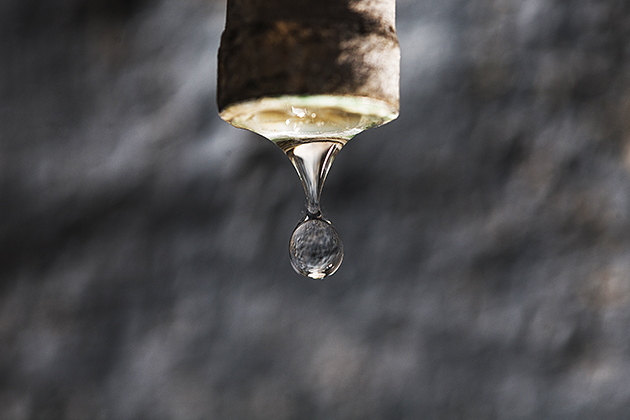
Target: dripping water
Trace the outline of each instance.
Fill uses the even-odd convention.
[[[343,258],[343,246],[337,231],[321,212],[320,199],[324,182],[335,156],[351,138],[367,129],[381,125],[397,117],[399,111],[386,102],[370,98],[341,95],[290,96],[266,97],[235,104],[222,111],[221,117],[235,126],[258,133],[281,147],[296,168],[306,195],[306,214],[298,223],[291,237],[289,247],[291,264],[297,272],[311,278],[320,280],[334,273],[339,267]]]
[[[289,247],[290,259],[293,269],[299,273],[314,279],[320,280],[334,273],[339,267],[343,259],[343,244],[335,228],[322,214],[320,202],[321,194],[324,182],[334,159],[343,146],[343,142],[339,140],[323,139],[316,139],[306,142],[299,142],[294,140],[276,141],[290,159],[297,171],[303,186],[306,197],[306,214],[296,227],[291,237]]]

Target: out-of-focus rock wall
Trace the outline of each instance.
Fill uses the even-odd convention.
[[[338,156],[323,194],[324,207],[345,241],[346,258],[338,274],[321,283],[295,275],[288,262],[287,242],[303,206],[303,192],[290,164],[279,149],[256,135],[232,128],[217,117],[215,102],[216,55],[226,7],[222,1],[6,0],[0,3],[0,418],[9,420],[322,419],[626,420],[630,411],[630,6],[625,0],[398,0],[398,27],[403,56],[401,117],[395,122],[359,135]]]

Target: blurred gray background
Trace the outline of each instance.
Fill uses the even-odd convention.
[[[355,137],[338,156],[323,193],[323,206],[344,240],[347,257],[338,273],[321,283],[295,275],[288,262],[288,239],[303,210],[303,191],[294,170],[280,149],[261,137],[232,127],[218,118],[215,102],[216,54],[224,21],[225,1],[3,0],[0,11],[0,420],[388,419],[627,420],[630,415],[630,5],[626,0],[398,0],[398,31],[402,49],[401,114],[397,121]]]

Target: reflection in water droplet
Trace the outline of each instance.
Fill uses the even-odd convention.
[[[319,218],[312,219],[307,217],[296,228],[293,233],[290,242],[289,250],[291,263],[296,272],[314,279],[321,280],[327,276],[331,275],[338,269],[342,262],[343,258],[343,245],[337,232],[333,226],[326,220]]]

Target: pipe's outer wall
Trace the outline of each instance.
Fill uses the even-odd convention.
[[[226,27],[222,35],[219,53],[217,100],[220,112],[231,104],[263,97],[289,95],[316,95],[325,94],[363,96],[388,102],[394,109],[398,109],[399,95],[400,53],[395,27],[395,0],[227,0]]]

